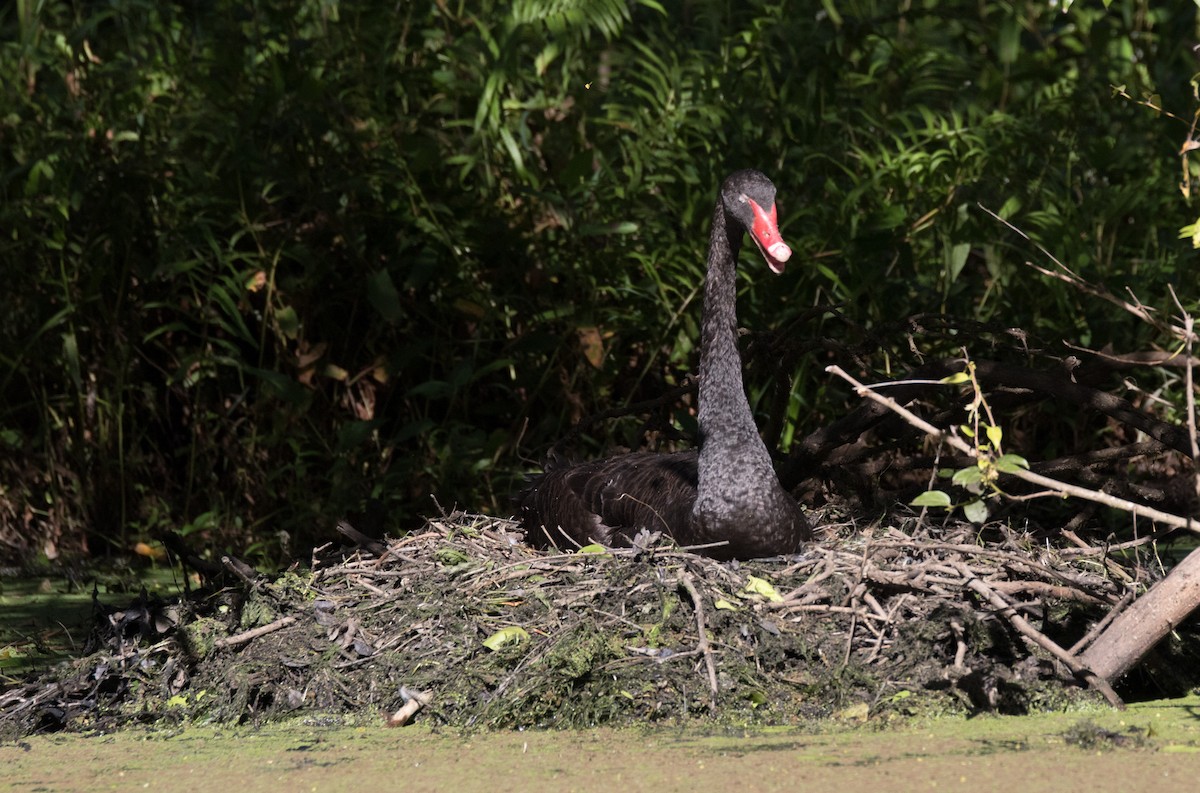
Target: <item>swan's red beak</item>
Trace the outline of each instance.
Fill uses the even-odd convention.
[[[783,274],[785,262],[791,257],[791,249],[783,240],[777,224],[777,212],[776,207],[773,203],[767,211],[751,199],[747,200],[753,211],[754,219],[751,234],[772,271],[778,274]]]

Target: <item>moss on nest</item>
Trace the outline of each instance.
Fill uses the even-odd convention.
[[[81,726],[179,715],[236,722],[265,720],[306,708],[375,719],[418,697],[418,719],[466,728],[566,727],[689,720],[731,725],[792,724],[837,714],[892,717],[926,712],[1027,711],[1089,696],[1066,671],[1030,644],[966,586],[967,579],[984,580],[1032,620],[1051,638],[1068,645],[1126,591],[1115,576],[1103,575],[1086,553],[1060,554],[1042,538],[1015,537],[1000,527],[1003,544],[982,544],[978,527],[891,527],[825,537],[794,557],[723,564],[662,543],[609,553],[549,555],[524,546],[512,521],[458,514],[431,522],[418,534],[392,541],[379,557],[362,550],[325,551],[311,570],[243,584],[241,595],[194,593],[176,625],[152,617],[163,609],[146,604],[103,617],[95,653],[58,672],[53,695],[42,680],[11,689],[0,706],[0,724],[15,733],[52,726]],[[1147,570],[1130,570],[1130,580],[1146,580]],[[128,615],[145,613],[144,622],[133,625]]]

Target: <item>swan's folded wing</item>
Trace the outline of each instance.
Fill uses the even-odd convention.
[[[639,530],[659,531],[675,536],[677,532],[687,532],[696,496],[697,468],[695,453],[668,454],[632,454],[606,460],[585,475],[581,472],[572,475],[572,487],[587,507],[609,531],[610,544],[629,545]]]
[[[639,530],[661,531],[672,534],[688,525],[695,499],[696,477],[696,458],[694,452],[668,455],[637,453],[550,470],[533,481],[518,497],[522,520],[529,540],[535,545],[571,548],[596,542],[611,546],[628,546]]]
[[[573,550],[593,542],[601,542],[605,533],[598,517],[587,509],[565,475],[574,469],[557,469],[535,477],[517,496],[517,504],[527,542],[536,547],[553,547],[565,550]]]

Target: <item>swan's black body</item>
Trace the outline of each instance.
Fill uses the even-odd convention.
[[[750,558],[794,552],[811,531],[798,505],[779,485],[766,448],[756,428],[743,386],[736,328],[736,260],[744,233],[750,232],[774,272],[781,272],[790,252],[780,237],[775,219],[775,187],[758,171],[746,170],[733,173],[723,185],[714,213],[709,250],[703,311],[698,423],[700,434],[700,451],[671,454],[634,453],[599,461],[548,469],[517,496],[520,515],[530,543],[570,549],[594,542],[626,547],[641,529],[666,532],[682,545],[724,543],[701,551],[717,558]]]

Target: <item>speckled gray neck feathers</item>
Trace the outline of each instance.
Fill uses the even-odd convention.
[[[743,385],[742,364],[737,342],[736,297],[736,262],[744,231],[737,222],[730,223],[723,201],[718,201],[712,223],[703,310],[698,422],[701,436],[698,469],[698,495],[694,510],[697,519],[706,524],[753,519],[753,513],[765,514],[771,510],[775,495],[767,483],[781,493],[769,455],[755,425]],[[754,531],[752,526],[740,526],[742,531]],[[714,532],[727,527],[709,526]]]

